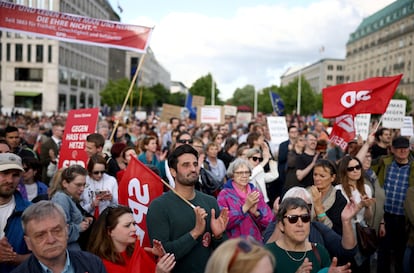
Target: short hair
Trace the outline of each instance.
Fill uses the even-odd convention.
[[[21,219],[23,230],[26,234],[27,223],[33,220],[41,220],[47,217],[51,217],[55,218],[56,214],[60,215],[62,218],[64,223],[66,224],[66,215],[63,209],[59,204],[52,201],[46,200],[42,200],[38,202],[31,205],[25,209],[21,217]]]
[[[260,149],[256,148],[250,148],[252,149],[248,149],[246,153],[247,158],[249,158],[253,156],[255,154],[260,154],[262,157],[262,151],[261,153]]]
[[[260,244],[249,239],[241,238],[233,238],[224,242],[213,252],[208,261],[206,266],[205,273],[215,273],[219,272],[234,273],[248,273],[252,271],[263,257],[268,257],[270,260],[273,268],[275,267],[276,263],[275,259],[272,253]],[[251,250],[247,251],[239,249],[241,244],[246,245]],[[239,251],[237,255],[235,255],[235,251]]]
[[[88,162],[87,166],[87,170],[90,175],[92,174],[94,166],[97,164],[103,164],[106,170],[107,166],[106,159],[101,155],[97,154],[92,156],[91,156]]]
[[[281,202],[277,215],[277,221],[283,223],[283,219],[288,210],[299,208],[304,209],[310,214],[310,209],[307,204],[302,198],[296,197],[287,197]]]
[[[101,147],[103,147],[105,143],[105,139],[101,134],[97,133],[91,133],[93,134],[89,134],[86,138],[86,141],[89,142],[94,143],[96,147],[96,148]]]
[[[116,251],[115,246],[109,234],[119,223],[119,219],[122,215],[132,213],[132,209],[128,207],[119,205],[115,207],[108,207],[104,209],[93,226],[91,232],[88,243],[87,250],[92,253],[103,259],[109,260],[113,263],[118,264],[125,264],[126,262],[120,254]],[[133,254],[134,244],[127,247],[127,254],[129,257]]]
[[[157,138],[156,137],[151,135],[149,137],[148,135],[144,137],[141,141],[140,145],[140,149],[145,152],[146,152],[147,149],[144,147],[149,144],[151,140],[155,140],[155,141],[158,145],[157,140]]]
[[[219,148],[217,144],[215,142],[211,141],[209,141],[205,146],[204,150],[205,150],[206,153],[210,148],[214,146],[215,147]]]
[[[336,164],[331,161],[327,159],[318,159],[315,164],[313,169],[315,169],[317,167],[321,167],[325,169],[326,170],[328,170],[331,175],[337,175],[337,169]]]
[[[19,132],[18,128],[14,126],[10,126],[10,125],[6,127],[5,130],[5,135],[7,135],[7,133],[15,132]]]
[[[291,125],[288,127],[288,131],[289,133],[291,129],[297,129],[297,126],[293,125]]]
[[[52,125],[52,127],[65,127],[65,124],[61,121],[55,121]]]
[[[182,145],[173,150],[171,154],[168,157],[168,163],[169,167],[175,169],[173,170],[177,171],[178,158],[184,154],[193,154],[197,159],[198,161],[198,152],[192,146],[188,144],[183,144],[185,145]]]
[[[310,207],[312,217],[314,215],[313,204],[313,199],[311,193],[306,189],[303,187],[295,186],[291,188],[283,195],[282,201],[287,198],[300,198],[304,200]]]
[[[232,137],[227,137],[229,138],[226,138],[224,147],[223,148],[224,151],[228,151],[229,149],[235,145],[238,145],[238,143],[237,139]]]
[[[191,137],[189,138],[192,138],[191,134],[187,131],[183,131],[179,133],[176,137],[175,141],[178,141],[183,135],[187,135]]]
[[[256,132],[251,132],[247,137],[246,143],[247,142],[249,146],[249,147],[253,147],[254,143],[254,141],[258,140],[262,135],[260,133]]]
[[[307,132],[305,136],[305,137],[307,140],[309,135],[314,136],[317,140],[318,138],[318,137],[316,133],[312,132]]]
[[[227,177],[232,178],[234,177],[234,172],[235,170],[241,168],[239,167],[245,166],[249,169],[250,173],[252,171],[252,167],[250,164],[246,159],[242,158],[236,158],[235,160],[230,163],[228,168],[227,171]]]
[[[383,135],[384,131],[390,131],[390,129],[385,127],[382,127],[376,131],[374,135],[376,140],[378,141],[380,140],[379,137]]]

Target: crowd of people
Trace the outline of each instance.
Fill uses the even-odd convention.
[[[359,137],[349,143],[345,151],[329,142],[328,122],[317,118],[305,121],[297,116],[286,116],[288,139],[276,146],[271,141],[265,115],[260,114],[247,125],[238,125],[233,118],[227,116],[223,124],[197,124],[192,120],[174,117],[165,123],[152,114],[145,120],[129,120],[115,128],[113,120],[104,117],[99,121],[95,132],[85,138],[85,151],[88,156],[86,167],[75,165],[58,169],[65,124],[64,116],[35,118],[22,115],[0,118],[0,272],[134,272],[146,268],[146,272],[166,273],[171,272],[290,272],[294,273],[341,272],[414,273],[414,156],[414,139],[399,134],[399,130],[380,127],[364,141]],[[170,186],[164,188],[164,193],[150,203],[145,219],[152,247],[141,248],[132,209],[118,203],[119,184],[133,156],[149,167]],[[378,240],[376,252],[365,254],[356,231],[356,225],[375,229]],[[138,252],[144,259],[134,259]]]

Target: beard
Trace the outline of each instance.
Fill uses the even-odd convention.
[[[178,183],[184,186],[194,186],[199,180],[199,175],[197,174],[192,173],[185,176],[178,174],[176,179]]]

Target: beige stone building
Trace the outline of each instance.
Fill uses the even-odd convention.
[[[370,16],[363,20],[356,30],[351,34],[346,46],[345,77],[345,81],[353,82],[376,76],[388,76],[400,74],[404,74],[397,91],[409,96],[414,102],[414,69],[413,65],[414,57],[414,1],[410,0],[397,0],[383,9]]]
[[[281,77],[281,86],[285,86],[296,79],[300,75],[309,82],[314,92],[321,93],[323,88],[339,84],[344,82],[344,59],[332,59],[326,58],[320,60],[317,62],[307,66],[295,68],[288,69]]]

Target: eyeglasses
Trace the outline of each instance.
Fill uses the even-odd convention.
[[[248,158],[254,160],[252,161],[257,161],[261,162],[264,160],[262,159],[264,158],[260,157],[253,156]]]
[[[354,171],[355,170],[361,170],[361,165],[357,165],[355,166],[347,167],[347,171],[350,172]]]
[[[179,143],[182,144],[192,144],[193,142],[193,140],[191,139],[181,139],[176,141]]]
[[[92,174],[96,175],[103,174],[106,172],[103,170],[101,171],[93,171]]]
[[[303,214],[301,215],[286,215],[282,218],[287,218],[289,222],[289,223],[293,224],[297,223],[299,218],[300,218],[303,223],[307,223],[310,222],[311,217],[310,214]]]
[[[250,176],[251,172],[249,171],[235,171],[234,173],[235,175],[246,176]]]
[[[227,271],[230,271],[231,268],[234,264],[241,250],[244,253],[250,253],[248,252],[252,251],[252,245],[247,242],[246,240],[242,239],[237,245],[236,249],[230,260]]]

